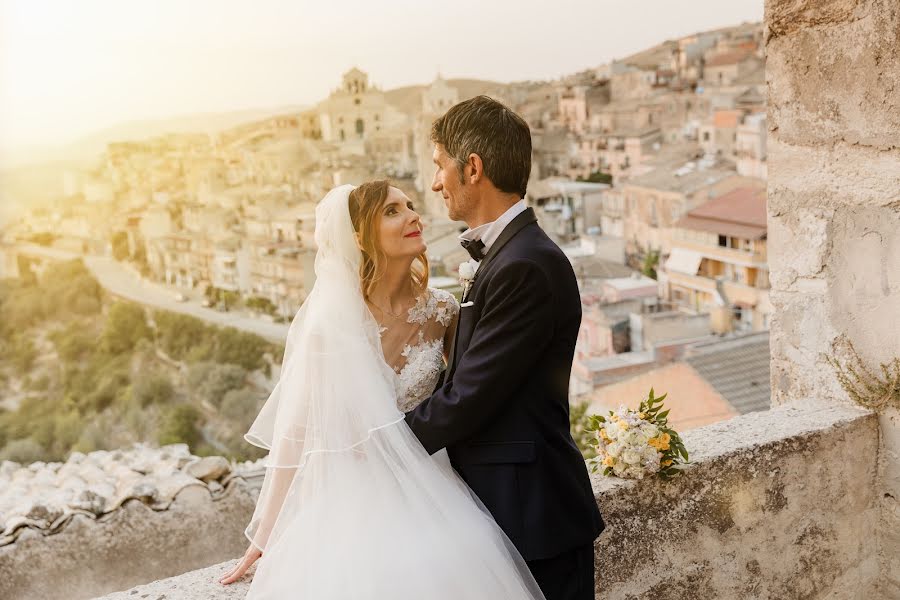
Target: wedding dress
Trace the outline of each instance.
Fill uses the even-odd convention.
[[[316,284],[289,329],[280,378],[245,439],[268,450],[267,472],[254,515],[244,533],[262,552],[247,598],[259,599],[354,600],[521,600],[544,598],[521,557],[479,501],[450,466],[444,450],[430,457],[404,422],[404,413],[430,394],[443,367],[443,336],[459,309],[453,296],[429,288],[405,316],[379,325],[363,299],[359,279],[360,252],[354,238],[347,204],[352,185],[332,189],[316,209]]]

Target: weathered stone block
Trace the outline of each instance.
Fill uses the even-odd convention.
[[[767,4],[767,78],[769,86],[769,126],[783,142],[810,145],[839,141],[885,149],[900,149],[900,36],[900,5],[894,0],[770,0]]]

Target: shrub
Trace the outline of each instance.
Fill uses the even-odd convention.
[[[196,426],[201,414],[194,406],[182,404],[177,406],[170,407],[165,413],[159,434],[158,441],[160,445],[179,443],[186,443],[191,447],[197,447],[203,436]]]
[[[222,404],[223,398],[229,391],[242,388],[246,378],[246,370],[240,366],[229,364],[218,364],[210,362],[202,362],[194,365],[190,368],[187,379],[190,387],[200,399],[218,407]]]
[[[161,405],[168,404],[174,396],[175,390],[170,380],[164,374],[158,373],[152,373],[138,379],[132,386],[132,396],[139,406],[144,407],[152,405]]]
[[[226,393],[221,403],[221,414],[225,417],[242,433],[247,431],[255,419],[261,406],[263,399],[260,394],[250,388],[244,388],[237,390],[232,390]]]
[[[46,450],[41,445],[31,438],[24,438],[11,441],[0,451],[0,461],[8,460],[24,464],[45,460],[47,456]]]
[[[117,302],[110,308],[101,338],[101,346],[104,351],[111,354],[119,354],[132,351],[140,339],[151,337],[152,333],[147,323],[143,307],[125,302]]]

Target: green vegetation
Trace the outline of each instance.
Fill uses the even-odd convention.
[[[112,251],[114,259],[118,261],[124,261],[130,258],[130,252],[127,233],[123,231],[115,232],[111,239]]]
[[[196,453],[222,453],[243,461],[263,455],[242,438],[269,392],[252,384],[251,371],[268,373],[272,362],[280,361],[283,348],[237,329],[216,327],[187,316],[161,311],[150,313],[139,305],[109,299],[80,260],[50,265],[34,279],[0,280],[0,398],[7,402],[7,411],[0,407],[0,458],[25,462],[40,460],[63,460],[73,450],[84,452],[122,447],[141,441],[155,443],[188,443]]]
[[[847,393],[854,401],[862,406],[878,411],[890,406],[900,409],[900,357],[895,357],[887,362],[879,364],[878,372],[866,365],[865,361],[861,358],[851,342],[845,338],[846,344],[850,358],[842,362],[834,356],[829,356],[825,358],[834,369],[839,383]]]
[[[596,457],[596,450],[593,444],[593,440],[596,434],[588,429],[591,421],[588,413],[589,403],[585,401],[570,406],[570,428],[571,434],[578,448],[586,460],[592,459]]]
[[[644,276],[654,279],[657,279],[657,269],[659,265],[660,257],[660,251],[650,249],[644,256],[641,271]]]
[[[586,178],[578,176],[576,180],[579,181],[584,181],[592,183],[611,184],[613,179],[611,174],[598,171],[594,171]]]

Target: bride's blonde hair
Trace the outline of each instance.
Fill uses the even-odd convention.
[[[364,297],[368,299],[376,284],[384,275],[386,257],[381,246],[379,236],[379,228],[381,217],[381,209],[389,194],[390,182],[386,180],[377,180],[364,183],[354,189],[349,196],[349,209],[353,228],[356,233],[362,253],[362,261],[360,267],[360,279]],[[417,297],[427,289],[429,274],[429,264],[426,254],[422,253],[415,258],[410,271],[410,275],[414,292]]]

